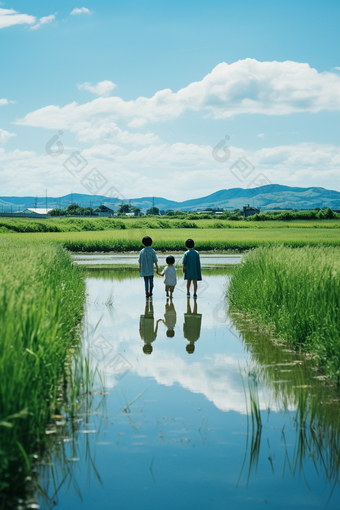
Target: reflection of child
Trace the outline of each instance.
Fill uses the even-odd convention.
[[[156,252],[151,248],[152,240],[149,236],[145,236],[142,240],[142,242],[145,247],[140,251],[139,258],[139,266],[140,276],[144,277],[146,297],[152,297],[154,274],[154,264],[158,275],[158,269]]]
[[[172,256],[168,256],[167,258],[166,256],[166,263],[168,264],[159,275],[165,276],[164,280],[166,296],[169,297],[169,291],[170,293],[170,299],[172,299],[172,295],[177,282],[176,273],[176,269],[174,265],[176,259]]]
[[[194,302],[194,307],[193,312],[191,312],[190,299],[187,299],[187,312],[184,316],[183,332],[184,336],[189,342],[186,347],[186,351],[190,354],[194,353],[195,347],[195,343],[200,337],[201,328],[202,314],[197,314],[197,301]]]
[[[194,242],[191,238],[186,241],[186,246],[188,250],[185,253],[182,261],[183,265],[184,279],[187,280],[187,296],[190,297],[190,291],[191,281],[193,281],[194,294],[193,296],[195,300],[197,297],[197,281],[202,280],[201,271],[200,257],[198,252],[194,248]]]
[[[167,328],[167,332],[166,333],[167,337],[174,337],[175,333],[174,328],[176,324],[176,311],[173,303],[171,299],[170,298],[170,304],[168,299],[165,306],[164,323]]]
[[[153,348],[151,344],[155,341],[157,337],[158,325],[161,320],[160,318],[156,324],[156,329],[154,329],[154,312],[153,305],[152,301],[148,300],[145,305],[145,310],[144,315],[141,315],[140,318],[139,331],[141,339],[144,341],[143,352],[146,354],[152,354]]]

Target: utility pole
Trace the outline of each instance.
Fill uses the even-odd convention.
[[[152,214],[154,215],[155,213],[154,207],[155,207],[154,197],[153,196],[152,206],[153,210],[152,208],[153,212]]]
[[[46,216],[47,214],[47,188],[46,190]]]
[[[35,206],[34,206],[36,210],[38,206],[38,197],[36,197],[35,200]]]

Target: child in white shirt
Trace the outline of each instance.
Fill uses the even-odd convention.
[[[174,265],[175,263],[175,258],[172,256],[167,256],[166,261],[167,265],[160,274],[160,275],[165,277],[164,280],[166,296],[169,297],[169,292],[172,299],[172,295],[177,282],[176,273],[176,269]]]

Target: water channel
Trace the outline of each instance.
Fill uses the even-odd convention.
[[[56,440],[50,459],[40,467],[40,508],[87,509],[99,508],[148,509],[264,508],[270,505],[278,509],[297,508],[338,509],[340,504],[339,468],[340,438],[340,393],[315,370],[311,360],[272,340],[242,316],[228,312],[224,296],[233,271],[232,265],[240,262],[240,256],[202,256],[203,280],[200,284],[197,301],[187,298],[184,283],[178,268],[178,282],[172,302],[166,299],[162,278],[155,277],[154,299],[146,301],[136,265],[137,255],[92,255],[75,255],[75,262],[87,265],[87,293],[86,314],[83,327],[83,346],[97,374],[76,419]]]

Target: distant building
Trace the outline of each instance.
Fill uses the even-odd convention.
[[[100,212],[97,214],[101,217],[111,217],[116,215],[115,209],[114,206],[110,207],[109,205],[101,205],[100,208]]]
[[[244,217],[248,217],[253,215],[258,214],[260,213],[260,209],[255,207],[251,207],[248,203],[248,205],[243,207],[243,212],[240,214]]]
[[[20,211],[19,212],[25,215],[31,215],[37,217],[41,215],[46,215],[53,209],[51,208],[47,208],[49,209],[43,208],[27,208],[26,210]]]

